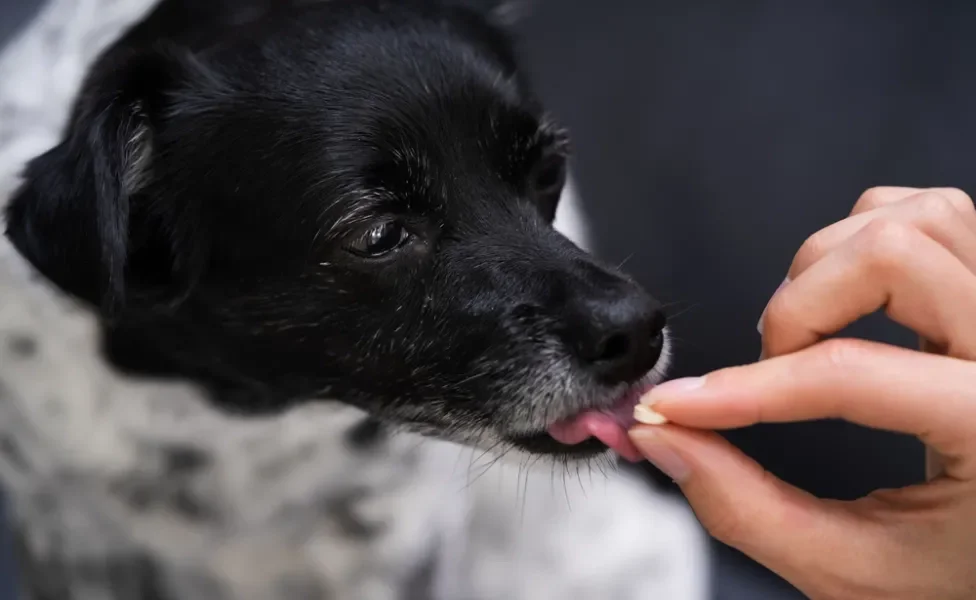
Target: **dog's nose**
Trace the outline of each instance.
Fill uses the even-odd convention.
[[[607,384],[635,381],[655,366],[662,352],[666,317],[660,305],[640,288],[610,298],[590,299],[583,302],[584,310],[577,334],[576,346],[580,360],[598,379]]]

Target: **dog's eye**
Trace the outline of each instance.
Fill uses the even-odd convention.
[[[535,193],[541,197],[548,196],[557,195],[561,192],[566,180],[566,163],[564,158],[560,156],[550,156],[543,159],[534,170],[532,178],[532,183]]]
[[[410,239],[410,234],[401,222],[395,221],[384,221],[386,222],[371,225],[362,231],[345,246],[347,250],[362,257],[375,258],[385,255],[397,249]]]

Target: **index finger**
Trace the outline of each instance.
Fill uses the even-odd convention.
[[[894,222],[877,221],[868,225],[837,249],[818,261],[774,295],[763,314],[763,346],[766,356],[771,357],[796,351],[840,330],[861,318],[881,309],[892,319],[959,357],[976,358],[976,323],[969,314],[976,298],[976,276],[947,249],[915,228]]]
[[[671,422],[688,427],[707,429],[730,429],[759,424],[838,418],[869,427],[914,435],[949,457],[959,457],[976,438],[976,394],[971,383],[976,377],[976,366],[969,362],[949,357],[936,356],[871,342],[835,339],[826,341],[800,351],[750,365],[725,369],[711,373],[692,385],[687,381],[660,385],[643,399]]]

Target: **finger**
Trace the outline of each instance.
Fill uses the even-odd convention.
[[[928,482],[942,477],[945,473],[946,458],[930,447],[926,445],[925,450],[925,477]],[[919,338],[919,347],[920,351],[932,354],[943,355],[947,353],[944,350],[924,338]]]
[[[662,465],[665,472],[679,470],[676,480],[702,524],[717,539],[740,550],[809,593],[823,584],[826,570],[833,580],[841,568],[852,568],[866,573],[865,557],[877,557],[881,544],[877,536],[838,505],[821,501],[779,480],[716,434],[668,426],[641,426],[631,430],[631,438],[637,448],[654,464]]]
[[[890,186],[876,186],[868,189],[859,197],[851,211],[850,215],[854,215],[872,210],[904,199],[922,192],[924,188]]]
[[[926,481],[931,481],[940,477],[946,474],[946,457],[942,456],[939,452],[927,446],[925,448],[925,477]]]
[[[976,319],[971,318],[972,307],[976,305],[976,277],[951,253],[932,239],[912,227],[885,220],[876,220],[867,225],[839,248],[808,268],[773,297],[765,312],[763,326],[763,351],[768,358],[802,349],[883,307],[890,317],[933,343],[946,348],[955,357],[976,358]]]
[[[870,211],[905,199],[909,197],[925,193],[933,193],[943,196],[952,202],[960,212],[969,212],[976,213],[976,209],[973,208],[973,202],[969,195],[957,188],[930,188],[926,189],[905,187],[875,187],[866,191],[861,195],[850,213],[851,216]]]
[[[926,202],[937,205],[936,212],[944,212],[946,202],[955,207],[962,216],[963,223],[976,235],[976,207],[968,194],[956,188],[933,188],[926,190],[920,188],[898,187],[875,187],[864,192],[855,205],[850,217],[813,235],[805,243],[791,265],[787,276],[776,292],[811,264],[858,231],[874,218],[860,216],[919,196],[927,198]],[[972,270],[971,250],[960,253],[965,257],[965,262]],[[762,336],[764,311],[757,325],[757,329]],[[955,226],[952,239],[960,240],[959,227]],[[971,243],[964,240],[963,244],[968,247]]]
[[[810,266],[838,247],[872,221],[883,219],[889,221],[913,226],[935,240],[960,259],[972,272],[976,272],[976,213],[970,200],[953,200],[948,196],[934,192],[926,191],[878,207],[872,210],[858,213],[818,231],[807,239],[796,254],[788,272],[789,279],[795,279]]]
[[[973,477],[972,467],[961,462],[976,439],[976,367],[973,363],[953,358],[926,354],[892,346],[858,340],[835,339],[826,341],[801,351],[745,366],[723,369],[697,379],[677,380],[657,386],[642,400],[673,423],[698,429],[733,429],[757,424],[816,420],[837,418],[870,427],[914,435],[948,457],[947,468],[958,478]]]

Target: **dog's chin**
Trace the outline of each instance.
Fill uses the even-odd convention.
[[[602,441],[591,437],[577,444],[570,445],[558,441],[547,432],[542,432],[509,436],[507,440],[515,449],[535,456],[550,456],[568,461],[577,460],[586,460],[609,453],[609,448]]]

